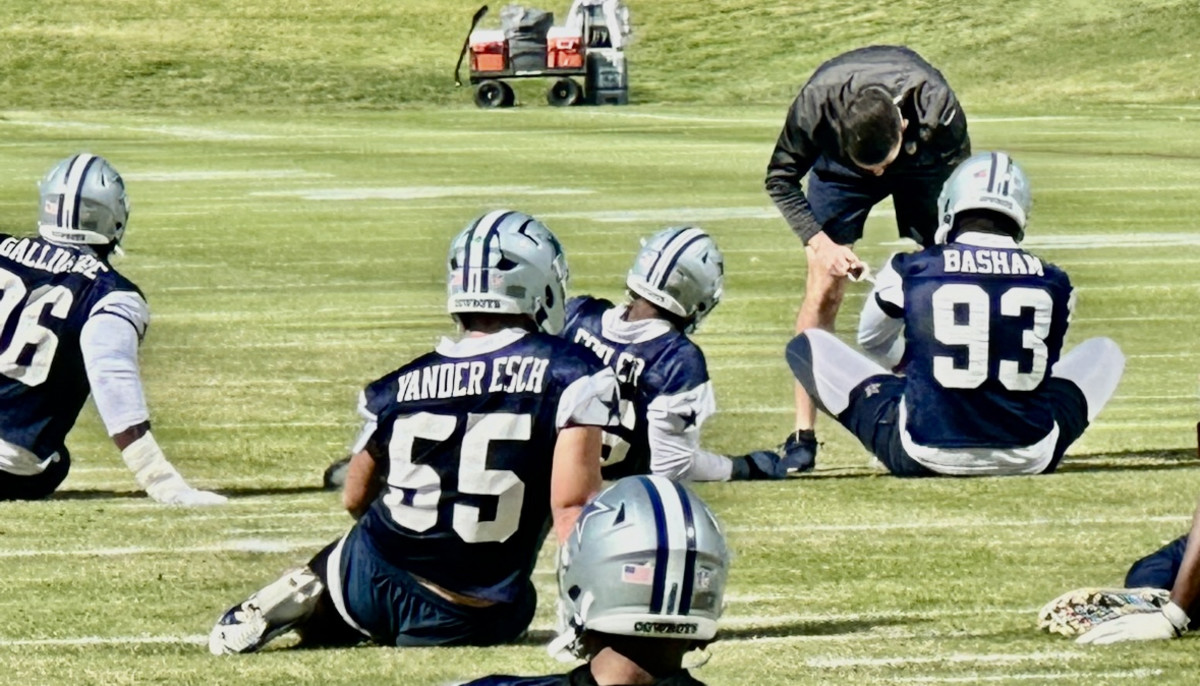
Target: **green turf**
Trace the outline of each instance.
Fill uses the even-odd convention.
[[[528,645],[487,650],[382,650],[281,651],[240,659],[211,659],[196,642],[225,607],[343,531],[349,522],[332,495],[310,492],[327,461],[343,452],[355,432],[354,397],[362,383],[419,353],[453,329],[442,308],[444,250],[449,237],[475,213],[502,203],[535,213],[560,233],[570,256],[574,291],[617,297],[638,237],[670,222],[701,221],[727,252],[727,299],[696,337],[708,355],[722,410],[705,429],[709,447],[730,453],[772,444],[789,428],[791,383],[781,356],[804,280],[801,253],[759,186],[780,108],[635,107],[606,109],[317,114],[300,118],[218,116],[10,113],[1,126],[0,224],[17,229],[31,226],[36,174],[62,151],[86,148],[109,155],[128,178],[134,207],[123,270],[146,290],[156,316],[142,356],[156,430],[173,461],[196,483],[234,496],[227,508],[199,511],[165,509],[140,498],[89,406],[70,440],[77,465],[59,498],[45,503],[0,505],[0,664],[16,683],[362,683],[438,683],[491,671],[544,672],[558,668],[537,645],[549,635],[552,579],[548,549],[536,580],[544,598]],[[1127,373],[1115,398],[1054,477],[906,482],[876,475],[849,434],[826,422],[818,472],[785,483],[700,486],[727,524],[735,556],[724,641],[702,673],[714,684],[896,683],[982,679],[1016,683],[1190,683],[1198,662],[1190,643],[1087,650],[1033,631],[1035,609],[1073,586],[1117,583],[1128,562],[1184,529],[1200,483],[1192,434],[1198,406],[1195,344],[1200,242],[1189,218],[1198,214],[1199,145],[1172,109],[1141,108],[1136,121],[1104,108],[1064,119],[1018,120],[977,111],[971,129],[978,148],[1003,146],[1026,165],[1037,197],[1027,245],[1070,271],[1081,297],[1068,345],[1092,335],[1111,335],[1129,354]],[[893,249],[895,229],[886,208],[871,219],[859,252],[876,264]],[[853,286],[842,315],[843,330],[851,325],[866,289]],[[246,541],[267,541],[281,552],[239,552]]]
[[[883,5],[839,0],[706,0],[702,2],[635,0],[631,5],[636,38],[629,56],[632,100],[643,103],[774,104],[790,97],[817,64],[844,49],[869,43],[903,43],[915,47],[941,68],[969,105],[1035,105],[1063,110],[1103,103],[1194,103],[1198,96],[1195,74],[1200,58],[1194,37],[1200,33],[1200,15],[1192,0],[1161,0],[1131,3],[1124,0],[973,0],[911,0]],[[72,110],[78,108],[256,111],[304,108],[340,111],[350,108],[390,109],[428,104],[469,103],[468,92],[453,88],[454,63],[479,0],[360,0],[356,2],[211,0],[204,2],[125,0],[6,0],[0,33],[0,86],[7,108]],[[518,93],[525,102],[544,106],[543,83],[523,83]],[[527,3],[556,12],[561,20],[570,2]],[[482,26],[499,27],[499,4],[493,4]]]

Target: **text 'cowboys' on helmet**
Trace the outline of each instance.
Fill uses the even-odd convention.
[[[723,294],[724,259],[713,238],[700,228],[689,226],[666,228],[645,241],[627,277],[626,284],[632,292],[659,307],[687,321],[686,332],[693,331],[720,301]]]
[[[659,475],[625,477],[602,492],[584,509],[560,554],[558,575],[560,599],[566,631],[551,645],[580,656],[582,634],[587,631],[652,638],[692,639],[703,643],[715,637],[727,579],[729,555],[723,533],[712,511],[686,487]]]
[[[1012,219],[1016,223],[1017,232],[1014,237],[1018,242],[1022,240],[1032,206],[1032,198],[1029,180],[1022,168],[1004,152],[985,152],[973,155],[956,167],[943,186],[937,205],[940,217],[940,222],[935,234],[935,244],[945,244],[955,223],[955,217],[965,210],[985,210],[997,212]]]
[[[495,210],[475,219],[452,241],[448,259],[448,312],[455,316],[467,313],[514,314],[530,316],[541,331],[555,335],[562,330],[565,318],[566,286],[569,274],[565,255],[558,240],[548,228],[528,214],[507,210]]]
[[[130,208],[124,183],[119,173],[102,157],[86,153],[80,153],[57,163],[40,182],[39,234],[46,239],[60,243],[84,245],[119,245],[125,230]]]

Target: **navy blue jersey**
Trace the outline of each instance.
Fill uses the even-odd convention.
[[[589,664],[583,664],[566,674],[535,677],[524,677],[493,675],[463,684],[462,686],[596,686],[597,682],[593,676]],[[685,669],[653,682],[656,686],[705,686],[702,682],[695,679]]]
[[[908,382],[904,393],[908,432],[917,444],[942,448],[1010,448],[1035,444],[1050,433],[1054,422],[1048,396],[1038,392],[1060,355],[1072,305],[1072,287],[1064,271],[1020,249],[1014,242],[981,239],[981,244],[957,242],[891,258],[890,265],[902,280],[905,350],[902,366]],[[898,306],[878,298],[885,312]]]
[[[609,301],[582,295],[568,301],[566,324],[561,335],[568,340],[585,346],[616,373],[622,403],[621,424],[608,429],[603,455],[602,476],[609,481],[626,476],[650,473],[651,451],[648,439],[648,413],[655,400],[691,391],[709,382],[705,358],[699,347],[675,328],[647,340],[630,340],[605,327],[604,314],[615,306]],[[692,422],[702,421],[712,409],[698,406],[690,414]]]
[[[618,401],[611,375],[586,350],[546,334],[493,333],[484,347],[454,349],[449,342],[365,387],[365,409],[377,418],[372,442],[388,462],[387,487],[360,521],[370,543],[391,564],[457,593],[499,602],[512,602],[524,591],[550,523],[550,480],[558,428],[575,424],[604,426],[615,419]]]
[[[0,233],[0,373],[0,438],[44,458],[61,449],[90,390],[80,346],[80,333],[85,322],[105,296],[118,291],[141,292],[105,262],[80,247],[55,245],[39,237],[17,238]]]

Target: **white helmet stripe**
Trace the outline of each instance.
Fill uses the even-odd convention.
[[[663,478],[647,478],[646,483],[650,484],[662,504],[664,521],[659,524],[665,528],[666,538],[666,547],[665,572],[656,569],[656,578],[663,579],[661,614],[678,614],[683,590],[692,586],[687,577],[689,538],[688,525],[693,525],[685,510],[678,491],[670,481]]]
[[[656,288],[660,289],[665,286],[665,280],[669,276],[671,268],[677,263],[679,254],[693,241],[708,235],[702,230],[695,227],[690,227],[674,235],[663,248],[647,276],[647,282]]]

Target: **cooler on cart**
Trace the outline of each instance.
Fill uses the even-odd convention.
[[[554,106],[567,106],[585,102],[589,104],[626,104],[628,100],[628,82],[624,48],[629,35],[628,11],[622,0],[574,0],[564,26],[554,26],[552,13],[513,5],[501,9],[501,29],[477,29],[478,21],[487,13],[487,5],[476,12],[455,71],[456,86],[462,84],[459,73],[464,56],[469,53],[469,82],[474,88],[474,101],[481,108],[509,107],[515,104],[515,94],[508,80],[518,78],[554,78],[547,92],[547,102]]]

